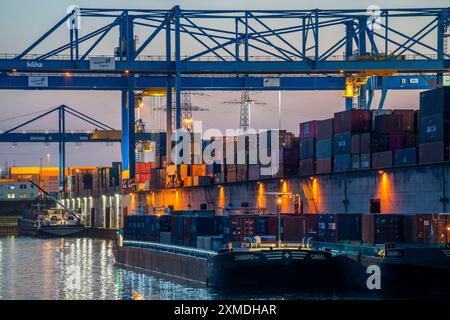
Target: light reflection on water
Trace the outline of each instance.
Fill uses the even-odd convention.
[[[205,288],[198,288],[186,286],[169,280],[122,269],[114,265],[113,246],[113,241],[85,238],[49,239],[39,239],[28,237],[0,237],[0,299],[43,299],[47,300],[62,299],[130,299],[132,291],[138,291],[147,299],[213,299],[215,295]]]
[[[120,268],[114,264],[113,245],[112,241],[87,238],[43,239],[9,236],[11,237],[0,237],[0,300],[21,299],[43,299],[47,300],[66,299],[105,299],[109,300],[130,299],[133,292],[137,291],[149,300],[230,299],[354,299],[380,298],[376,296],[361,296],[357,294],[339,294],[331,292],[315,292],[283,294],[270,293],[248,294],[230,294],[220,293],[191,282],[182,282],[165,277],[151,275]]]

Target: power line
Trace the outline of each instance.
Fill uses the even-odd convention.
[[[0,122],[4,122],[21,118],[33,115],[44,112],[51,110],[53,108],[46,108],[48,109],[44,109],[29,113],[20,115],[19,116],[15,116],[10,118],[0,119]]]

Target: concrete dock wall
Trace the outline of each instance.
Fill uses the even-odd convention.
[[[146,206],[171,207],[175,210],[198,210],[205,206],[210,210],[222,212],[224,207],[240,207],[244,205],[263,213],[273,213],[280,209],[282,213],[292,213],[296,211],[296,203],[300,198],[304,213],[369,213],[371,199],[379,199],[381,209],[381,213],[419,214],[424,213],[449,213],[448,197],[450,190],[448,179],[450,172],[450,164],[436,164],[434,165],[417,165],[405,167],[395,167],[382,170],[370,170],[289,178],[242,182],[208,186],[171,189],[150,192],[82,199],[66,199],[72,208],[81,206],[83,219],[88,227],[107,228],[122,228],[125,214],[135,213],[137,208]],[[285,195],[281,200],[281,205],[277,205],[275,196],[265,194],[269,192],[279,192],[292,193],[292,196]],[[109,225],[107,221],[107,211],[109,211]],[[92,221],[92,214],[96,215]]]
[[[285,192],[297,195],[301,200],[304,213],[366,213],[370,212],[371,199],[379,199],[382,213],[418,214],[423,213],[443,213],[449,211],[448,196],[450,192],[448,181],[449,173],[449,164],[438,165],[419,165],[404,167],[396,167],[383,170],[371,170],[320,175],[315,175],[310,177],[262,180],[258,182],[235,183],[218,185],[207,187],[198,187],[171,189],[151,193],[139,201],[142,206],[143,201],[152,206],[173,206],[175,210],[200,209],[202,204],[210,209],[219,210],[227,206],[238,207],[245,204],[252,208],[258,208],[264,212],[274,212],[278,210],[275,196],[264,194],[268,192]],[[280,208],[282,213],[291,213],[295,211],[296,196],[290,197],[286,195],[281,200]]]

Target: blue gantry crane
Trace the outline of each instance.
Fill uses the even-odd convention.
[[[95,138],[95,133],[87,131],[79,132],[75,132],[72,130],[66,131],[66,113],[67,113],[95,127],[96,129],[104,131],[116,131],[115,129],[87,115],[65,105],[61,105],[1,133],[0,134],[0,142],[11,142],[15,143],[22,142],[49,143],[58,143],[58,152],[59,156],[58,161],[58,176],[60,192],[65,190],[65,179],[66,157],[65,144],[71,142],[75,143],[86,142],[112,142],[115,140],[108,137]],[[58,113],[58,130],[54,132],[50,132],[46,130],[28,132],[24,131],[20,132],[15,131],[54,113]]]
[[[60,105],[12,128],[0,133],[0,143],[8,142],[17,143],[58,143],[58,151],[59,185],[60,191],[65,190],[66,183],[64,174],[66,166],[66,150],[65,143],[104,142],[108,143],[117,142],[121,142],[121,132],[108,125],[97,120],[86,114],[65,105]],[[25,130],[26,126],[54,113],[58,113],[58,129],[54,131],[48,130]],[[66,124],[66,113],[88,124],[93,126],[93,130],[68,130]],[[137,140],[144,141],[151,141],[155,140],[154,134],[143,132],[137,133]]]
[[[76,8],[63,17],[37,40],[19,54],[0,54],[0,89],[47,90],[114,90],[122,92],[122,155],[124,176],[133,181],[135,154],[135,91],[164,88],[168,107],[175,100],[175,127],[172,123],[172,109],[167,107],[167,138],[169,143],[173,127],[181,129],[181,91],[187,90],[343,90],[347,109],[354,107],[355,99],[358,108],[370,108],[375,89],[382,91],[381,108],[388,90],[420,90],[443,85],[444,74],[450,71],[450,56],[444,49],[445,38],[450,21],[450,8],[390,8],[375,10],[360,9],[264,10],[185,10],[177,6],[170,9],[112,9]],[[57,44],[49,41],[50,36],[66,27],[68,42]]]

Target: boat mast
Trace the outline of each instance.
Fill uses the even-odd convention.
[[[73,210],[69,208],[68,208],[61,202],[33,181],[30,179],[28,179],[29,182],[36,187],[47,196],[58,204],[64,209],[76,218],[81,221],[81,216],[78,214]]]

